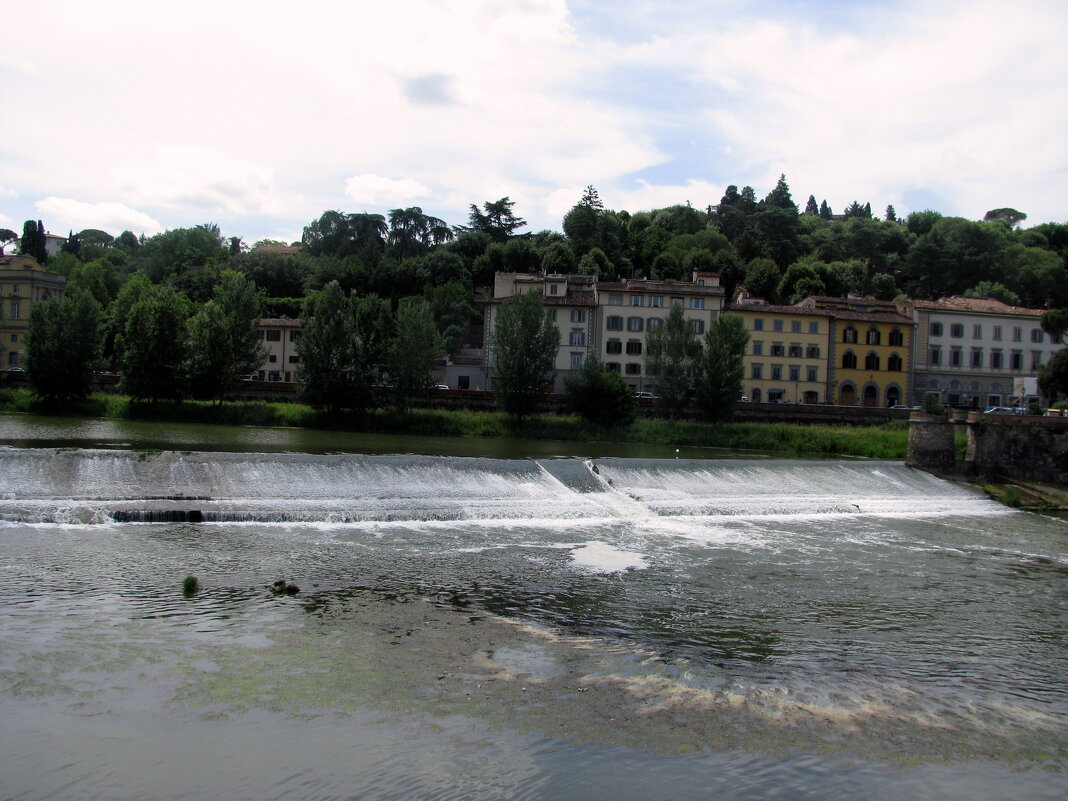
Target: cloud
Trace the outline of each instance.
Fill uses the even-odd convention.
[[[77,232],[87,228],[95,228],[111,232],[120,233],[125,230],[151,235],[163,231],[163,227],[158,221],[146,214],[119,203],[109,202],[89,203],[69,198],[49,197],[34,203],[41,216],[49,220],[49,229],[58,233],[69,231]]]
[[[403,91],[406,98],[413,103],[429,105],[451,105],[457,102],[453,94],[453,78],[443,74],[430,74],[409,79],[404,82]]]
[[[345,184],[345,195],[354,202],[375,205],[387,205],[406,202],[433,194],[430,189],[412,179],[395,179],[372,174],[362,174],[348,177]]]

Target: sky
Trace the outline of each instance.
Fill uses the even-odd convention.
[[[466,224],[470,205],[509,197],[530,230],[560,230],[562,217],[593,184],[607,208],[637,211],[689,202],[700,209],[719,201],[727,185],[750,186],[763,198],[783,174],[802,209],[810,193],[839,213],[854,199],[880,213],[891,203],[900,215],[929,208],[973,219],[1006,205],[1028,213],[1026,225],[1068,221],[1068,4],[1062,0],[1003,2],[660,0],[394,0],[388,4],[347,0],[156,0],[5,2],[5,40],[0,52],[0,226],[20,232],[26,219],[41,219],[52,234],[91,228],[142,234],[214,221],[226,236],[293,241],[326,209],[381,213],[412,205],[451,224]]]

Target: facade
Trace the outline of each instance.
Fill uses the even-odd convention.
[[[295,348],[300,336],[300,319],[263,318],[259,324],[259,338],[266,351],[264,360],[254,377],[259,381],[282,382],[293,382],[299,366],[299,357]]]
[[[746,397],[754,402],[827,403],[832,393],[828,360],[834,313],[825,309],[769,305],[765,301],[742,294],[736,303],[727,306],[726,311],[741,316],[751,337],[744,360],[745,374],[743,385]]]
[[[673,306],[680,306],[697,336],[702,336],[722,309],[724,291],[717,274],[697,272],[692,281],[634,279],[617,282],[599,283],[592,276],[497,273],[492,298],[486,301],[486,332],[492,332],[500,306],[510,298],[523,292],[534,291],[540,293],[547,308],[560,330],[561,338],[555,361],[551,392],[564,392],[564,378],[577,370],[588,356],[595,355],[611,370],[621,373],[626,383],[636,391],[653,390],[656,382],[647,374],[647,334],[661,325]],[[485,355],[488,388],[492,389],[493,353],[491,336],[487,336]]]
[[[933,395],[946,405],[980,407],[1025,404],[1030,400],[1038,400],[1033,381],[1039,370],[1063,345],[1041,329],[1042,310],[1014,307],[997,300],[954,296],[937,301],[911,301],[903,305],[917,323],[914,402],[919,403],[925,395]]]
[[[838,298],[810,297],[797,304],[802,307],[830,311],[832,324],[828,346],[829,402],[846,406],[890,407],[909,404],[911,393],[912,352],[914,323],[910,316],[902,315],[894,303],[859,297]]]
[[[26,334],[32,309],[35,304],[52,300],[62,300],[65,289],[65,278],[59,274],[47,272],[33,257],[26,255],[0,256],[0,372],[22,368],[26,349]]]

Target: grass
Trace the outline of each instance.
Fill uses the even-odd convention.
[[[0,391],[0,411],[73,416],[234,425],[303,427],[317,429],[432,436],[455,436],[534,439],[708,447],[799,455],[844,456],[893,460],[903,459],[907,451],[908,424],[902,420],[874,427],[823,426],[774,423],[735,423],[713,424],[690,421],[670,421],[658,418],[640,418],[626,428],[605,428],[593,426],[572,415],[541,415],[516,423],[501,412],[427,409],[401,413],[385,410],[327,416],[307,406],[294,403],[242,402],[218,404],[189,401],[178,403],[149,403],[133,401],[122,395],[98,394],[85,400],[49,408],[35,399],[27,389]]]

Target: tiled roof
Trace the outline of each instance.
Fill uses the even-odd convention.
[[[960,296],[954,296],[934,301],[917,300],[909,301],[915,308],[937,311],[949,311],[993,313],[1000,314],[1018,314],[1036,316],[1041,316],[1045,310],[1013,306],[992,298],[972,298]]]
[[[253,252],[268,252],[277,253],[285,255],[292,255],[300,252],[302,246],[270,245],[262,245],[255,248]]]

